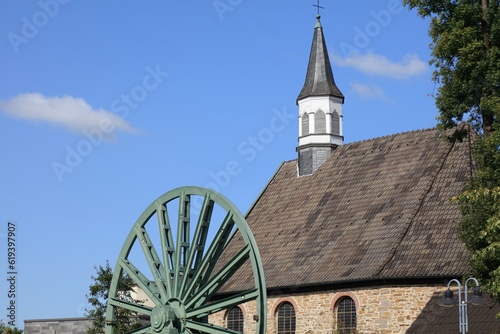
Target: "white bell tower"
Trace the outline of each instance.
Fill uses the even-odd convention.
[[[297,148],[299,176],[310,175],[329,157],[334,149],[343,144],[342,113],[342,108],[344,101],[344,96],[335,84],[320,20],[320,14],[317,18],[306,76],[304,85],[297,99],[297,103],[299,111],[299,144]]]

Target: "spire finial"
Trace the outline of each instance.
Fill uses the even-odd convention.
[[[320,16],[320,9],[324,9],[324,7],[320,6],[320,0],[317,0],[317,4],[313,4],[314,7],[317,7],[317,17],[319,20]]]

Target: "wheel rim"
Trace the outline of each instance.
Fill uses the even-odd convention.
[[[115,316],[120,308],[128,309],[140,315],[149,316],[149,324],[128,333],[168,333],[172,334],[193,333],[236,333],[236,332],[207,322],[207,316],[234,307],[252,300],[256,301],[256,333],[265,333],[266,321],[266,294],[263,269],[255,240],[243,216],[231,202],[221,194],[208,189],[197,187],[183,187],[169,191],[151,203],[135,223],[125,241],[116,264],[109,292],[106,316],[106,334],[115,334],[114,326]],[[251,268],[254,283],[251,289],[219,299],[212,299],[244,265]],[[145,294],[149,301],[146,305],[121,298],[118,289],[119,282],[122,272],[126,273]],[[218,262],[230,239],[237,234],[241,237],[241,248],[222,263]]]

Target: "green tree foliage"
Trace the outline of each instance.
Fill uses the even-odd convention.
[[[492,296],[495,300],[500,301],[500,130],[495,130],[487,138],[478,141],[475,155],[479,168],[478,174],[467,189],[459,196],[455,200],[460,203],[463,216],[459,228],[460,237],[464,241],[471,254],[471,260],[472,274],[479,279],[483,287],[491,292]]]
[[[479,133],[488,136],[500,116],[500,0],[403,0],[404,4],[411,8],[416,8],[422,17],[427,17],[431,18],[429,33],[432,39],[432,58],[431,63],[435,68],[433,79],[439,85],[435,103],[440,111],[438,118],[441,128],[453,128],[458,122],[469,120]]]
[[[21,330],[16,327],[12,327],[5,325],[1,320],[0,322],[0,334],[22,334],[23,332],[23,330]]]
[[[462,194],[456,197],[455,201],[460,204],[463,217],[459,227],[460,238],[464,241],[471,254],[472,275],[476,276],[484,287],[492,293],[492,297],[500,302],[500,106],[500,0],[402,0],[411,9],[415,8],[421,16],[431,19],[429,33],[432,39],[432,56],[431,63],[435,67],[433,78],[439,86],[436,98],[436,104],[440,112],[438,119],[440,128],[445,129],[452,128],[462,121],[469,121],[478,135],[475,145],[474,157],[478,167],[477,174]]]
[[[90,286],[90,293],[86,296],[88,302],[93,308],[86,311],[86,316],[92,320],[92,325],[87,332],[89,334],[101,334],[105,333],[106,309],[109,292],[113,275],[113,272],[107,261],[105,266],[95,267],[96,271],[96,275],[91,276],[94,283]],[[122,308],[118,308],[115,314],[115,321],[114,325],[116,334],[121,334],[141,326],[139,319],[132,311]],[[118,283],[118,291],[121,298],[127,301],[141,302],[132,298],[132,294],[134,286],[133,280],[124,273]]]

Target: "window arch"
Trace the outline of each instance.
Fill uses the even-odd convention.
[[[336,110],[334,110],[331,115],[331,133],[336,135],[340,135],[340,117]]]
[[[277,334],[295,334],[296,325],[296,321],[295,310],[292,304],[288,302],[285,302],[279,305],[276,313],[277,323]]]
[[[319,134],[327,133],[326,132],[326,114],[320,109],[314,114],[315,129],[314,133]]]
[[[339,298],[335,306],[336,326],[339,334],[346,334],[355,333],[356,329],[357,318],[356,313],[356,305],[354,300],[347,296]]]
[[[302,115],[301,123],[302,127],[302,136],[310,135],[309,134],[309,115],[307,112]]]
[[[243,333],[244,325],[244,318],[242,310],[238,307],[233,307],[227,311],[226,316],[226,325],[227,329],[233,330],[238,332]]]

